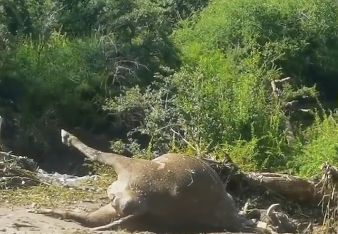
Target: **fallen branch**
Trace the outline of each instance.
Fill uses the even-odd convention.
[[[299,202],[319,202],[321,195],[316,187],[314,182],[303,179],[299,177],[289,175],[274,173],[248,173],[247,178],[248,182],[253,186],[258,186],[256,185],[262,186],[268,190],[272,191],[285,197],[286,199]]]

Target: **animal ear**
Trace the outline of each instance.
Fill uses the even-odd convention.
[[[70,133],[66,131],[63,129],[61,129],[61,139],[62,143],[68,145],[66,146],[70,146]]]

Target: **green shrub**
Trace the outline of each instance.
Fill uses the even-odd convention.
[[[310,75],[316,66],[318,76],[330,74],[332,79],[337,76],[336,64],[338,48],[336,44],[337,38],[337,2],[333,0],[302,0],[298,1],[288,0],[284,1],[272,0],[216,0],[192,22],[183,23],[183,29],[176,31],[174,37],[176,43],[181,50],[184,58],[189,62],[199,60],[194,54],[196,46],[205,52],[211,49],[219,49],[225,53],[240,48],[243,56],[250,56],[254,53],[259,53],[262,57],[261,63],[271,66],[277,65],[284,73],[301,78],[300,76]],[[322,82],[318,78],[315,82]]]
[[[288,143],[286,127],[286,122],[289,117],[285,112],[284,105],[300,93],[312,93],[313,89],[298,89],[303,83],[303,79],[311,64],[319,58],[335,36],[336,22],[336,5],[329,1],[320,1],[312,0],[295,2],[290,0],[282,2],[274,0],[240,0],[235,1],[215,0],[205,10],[191,20],[183,22],[181,27],[173,33],[172,39],[181,53],[182,67],[170,77],[172,104],[173,113],[175,117],[171,118],[176,128],[171,129],[165,128],[165,124],[150,118],[149,111],[140,120],[144,134],[155,140],[152,133],[157,132],[156,138],[161,139],[165,134],[165,149],[170,149],[170,139],[175,138],[174,149],[197,154],[213,153],[224,150],[233,156],[234,160],[248,169],[283,169],[292,158],[292,151],[298,146]],[[294,75],[292,86],[283,88],[283,95],[277,98],[272,95],[270,82],[283,77],[285,75]],[[107,108],[111,111],[118,111],[117,106],[127,107],[130,100],[125,99],[116,106]],[[147,93],[139,92],[133,103],[141,103]],[[163,110],[164,106],[163,102],[158,102],[155,110]],[[161,148],[156,142],[151,141],[152,145]],[[149,107],[138,106],[144,110],[149,110]],[[163,96],[157,96],[153,94],[159,100],[163,100]],[[156,129],[162,129],[159,133]]]
[[[16,70],[12,76],[3,79],[3,85],[8,88],[13,87],[8,92],[12,94],[17,103],[19,110],[23,113],[25,121],[29,123],[33,123],[41,118],[52,119],[71,126],[77,125],[79,126],[89,124],[98,108],[98,105],[95,109],[95,100],[105,93],[101,86],[105,76],[105,59],[98,39],[93,38],[80,40],[70,40],[63,36],[57,33],[53,33],[49,40],[36,42],[29,39],[25,39],[21,40],[15,52],[15,58]]]
[[[159,1],[145,0],[81,0],[41,1],[5,0],[0,9],[0,102],[14,103],[28,127],[37,129],[52,124],[59,126],[79,126],[89,129],[97,127],[104,123],[101,105],[116,129],[130,132],[122,139],[112,141],[112,147],[120,152],[140,153],[150,157],[169,151],[180,151],[195,155],[212,154],[218,158],[227,153],[245,170],[282,170],[296,164],[295,171],[305,175],[312,175],[325,158],[324,153],[329,156],[329,163],[335,163],[335,136],[328,129],[336,129],[336,122],[328,115],[321,121],[318,117],[308,129],[297,122],[305,123],[304,119],[294,120],[293,111],[285,107],[287,102],[305,97],[315,97],[314,88],[304,88],[309,84],[317,84],[321,92],[336,101],[338,82],[337,2],[333,0],[284,0],[216,0],[212,1],[204,0],[163,0]],[[282,86],[278,95],[272,92],[271,81],[291,76],[291,82]],[[289,141],[287,124],[294,126],[294,142]],[[310,163],[304,166],[297,160],[313,157]],[[324,149],[324,142],[330,145]]]
[[[255,143],[255,153],[243,157],[251,157],[259,169],[283,166],[289,158],[282,153],[288,148],[284,130],[284,114],[282,110],[280,101],[273,99],[268,85],[270,80],[277,79],[280,75],[277,70],[265,70],[256,63],[260,59],[256,57],[244,59],[239,66],[236,62],[236,54],[228,54],[227,58],[212,50],[211,55],[204,55],[193,69],[186,66],[173,76],[177,91],[177,105],[185,120],[182,128],[185,132],[185,136],[189,142],[204,145],[204,152],[211,152],[220,149],[221,145],[227,148],[231,148],[235,145],[242,147],[243,144],[238,144],[238,140]]]
[[[236,151],[235,146],[242,147],[247,143],[240,144],[238,140],[251,144],[251,155],[238,154],[236,161],[245,163],[245,157],[251,157],[251,168],[268,168],[286,164],[288,157],[280,157],[286,144],[283,129],[283,114],[278,105],[272,105],[270,98],[270,91],[265,88],[270,79],[279,77],[278,71],[274,70],[265,71],[258,66],[256,58],[249,58],[242,61],[246,66],[241,67],[236,65],[235,55],[224,57],[221,53],[213,51],[209,55],[205,55],[196,67],[185,66],[179,71],[165,79],[158,77],[162,82],[153,85],[144,91],[138,88],[127,90],[120,98],[108,99],[105,109],[116,116],[120,116],[129,123],[133,122],[126,116],[137,116],[132,133],[138,132],[150,138],[147,147],[148,151],[165,152],[170,151],[182,151],[190,154],[199,155],[210,153],[217,154],[217,150],[230,149]]]
[[[217,0],[210,3],[208,7],[196,17],[182,23],[182,28],[174,32],[173,39],[181,54],[184,66],[175,76],[179,77],[177,84],[179,105],[183,110],[186,120],[198,129],[197,143],[202,141],[212,150],[222,146],[241,164],[249,163],[251,168],[262,169],[283,169],[292,158],[293,152],[297,148],[297,144],[293,145],[287,142],[287,133],[285,126],[288,115],[284,111],[284,105],[299,93],[308,89],[296,89],[305,84],[304,79],[311,71],[314,66],[321,66],[320,73],[324,70],[334,71],[333,61],[337,59],[334,51],[338,48],[331,42],[337,38],[337,4],[333,1],[306,0],[302,1],[250,0]],[[271,91],[270,81],[289,75],[293,76],[293,86],[284,89],[281,97],[274,98]],[[323,63],[324,59],[329,59],[332,63]],[[332,77],[337,77],[337,73],[331,72]],[[326,56],[331,49],[331,58]],[[314,92],[309,89],[310,94]]]
[[[137,86],[127,90],[121,95],[114,98],[107,99],[103,108],[115,117],[115,121],[122,123],[125,127],[125,129],[130,130],[126,135],[126,141],[116,140],[111,142],[113,151],[127,151],[135,155],[143,156],[151,158],[155,155],[163,154],[169,151],[174,150],[175,146],[179,146],[181,139],[175,142],[175,131],[179,131],[181,119],[179,109],[175,104],[176,96],[172,92],[173,87],[169,79],[165,78],[158,82],[154,82],[144,90]]]
[[[304,134],[302,143],[300,147],[300,153],[296,154],[294,162],[291,164],[296,167],[296,171],[303,176],[312,176],[317,175],[321,173],[321,166],[327,161],[330,165],[337,166],[338,164],[338,124],[331,114],[322,117],[321,119],[318,115],[313,125],[306,130]]]

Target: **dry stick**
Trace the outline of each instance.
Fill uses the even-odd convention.
[[[272,90],[273,95],[277,97],[279,96],[278,93],[279,89],[277,88],[277,84],[283,83],[290,80],[291,78],[292,77],[288,77],[278,80],[272,80],[270,84],[271,84]]]
[[[336,185],[337,181],[335,181],[338,169],[328,164],[328,162],[325,162],[322,168],[324,172],[323,176],[319,183],[317,185],[321,184],[322,186],[320,192],[324,194],[319,204],[323,205],[322,206],[322,208],[323,212],[325,208],[323,223],[323,224],[326,228],[330,229],[330,219],[335,219],[336,213],[337,208],[336,208],[331,211],[332,207],[336,206],[338,207],[335,203],[337,203],[337,199],[335,199],[336,192]],[[328,201],[324,209],[324,206],[325,198],[328,198]],[[327,194],[324,192],[328,189],[329,189],[329,193]]]
[[[288,144],[290,144],[294,143],[295,137],[291,122],[289,117],[285,114],[284,115],[284,121],[286,133],[287,140]],[[287,77],[282,79],[277,80],[273,80],[270,82],[272,90],[272,94],[278,101],[280,94],[281,96],[280,84],[281,84],[290,80],[291,80],[291,77]],[[294,105],[297,101],[291,101],[283,105],[287,106],[289,105],[290,107]],[[276,86],[279,85],[279,87]]]
[[[179,133],[173,129],[171,127],[171,131],[175,134],[182,138],[183,141],[187,144],[193,149],[197,152],[199,153],[199,150],[197,149],[188,141]]]
[[[283,83],[287,81],[291,80],[291,77],[285,77],[287,78],[283,78],[278,80],[274,80],[275,83]]]

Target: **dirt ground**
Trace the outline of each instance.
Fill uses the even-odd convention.
[[[118,234],[129,234],[131,233],[122,230],[118,231],[104,231],[98,232],[82,226],[75,222],[67,221],[54,218],[39,214],[31,213],[28,211],[32,209],[29,207],[21,207],[11,206],[4,204],[0,204],[0,233],[13,234],[78,234]],[[81,204],[81,210],[92,210],[94,207],[97,208],[100,206],[97,204],[91,204]],[[138,234],[155,234],[150,232],[138,232]],[[217,234],[230,234],[227,232],[222,233]]]
[[[86,229],[75,223],[67,222],[42,215],[38,214],[28,213],[26,208],[21,207],[17,207],[13,208],[6,207],[4,208],[0,208],[0,233],[15,233],[19,234],[30,233],[63,233],[67,234],[74,233],[86,233]]]
[[[18,207],[7,205],[1,205],[0,210],[0,233],[18,234],[35,233],[46,233],[50,234],[54,233],[67,234],[78,233],[76,234],[92,233],[96,233],[89,229],[85,228],[74,222],[69,222],[54,218],[39,214],[31,213],[28,211],[32,208],[26,207]]]
[[[113,231],[101,232],[96,232],[88,228],[83,227],[75,222],[66,221],[43,215],[29,212],[33,208],[27,207],[18,207],[4,204],[0,204],[0,233],[13,234],[28,234],[32,233],[37,234],[73,234],[108,233],[126,233],[128,232],[121,231],[111,232]],[[83,203],[85,204],[80,204],[81,210],[92,210],[99,207],[101,205],[97,204]],[[75,205],[78,207],[80,205]]]

